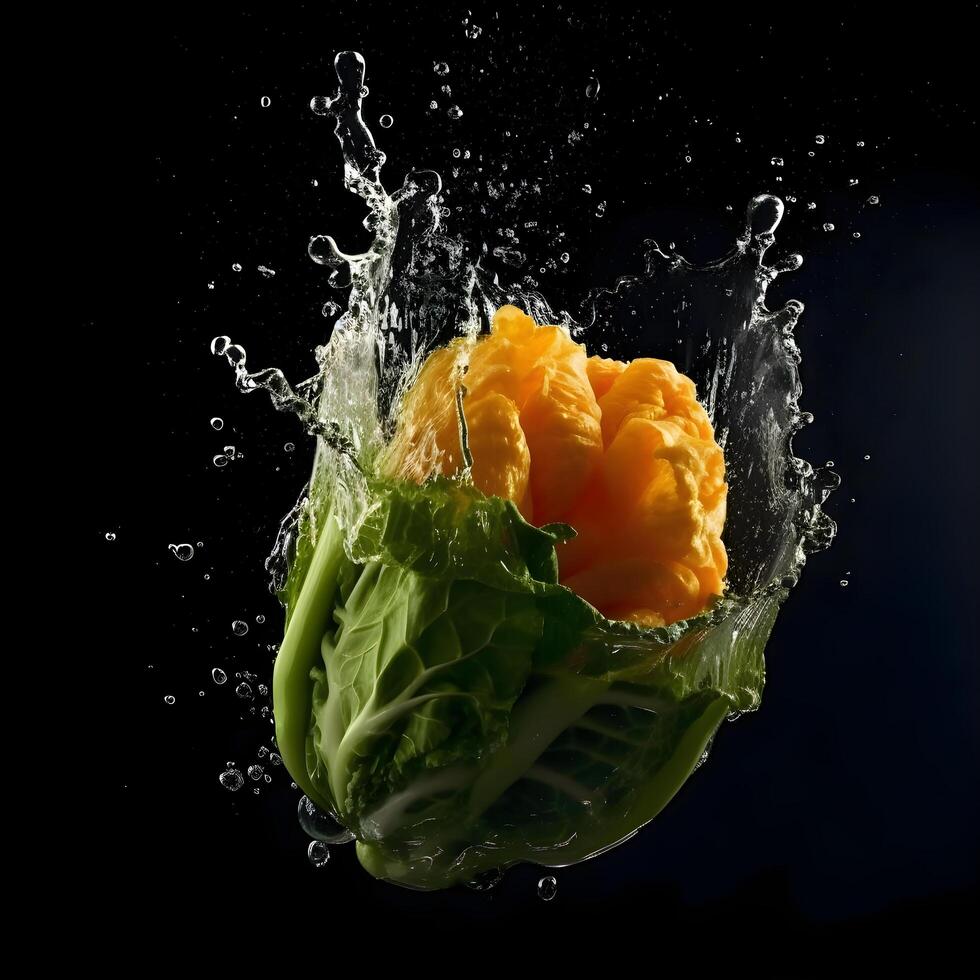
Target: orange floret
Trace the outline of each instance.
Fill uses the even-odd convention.
[[[562,521],[575,526],[579,536],[559,548],[560,580],[609,617],[657,626],[698,614],[722,591],[728,560],[722,540],[727,495],[723,454],[692,382],[667,361],[641,357],[628,363],[592,356],[558,326],[540,326],[514,306],[504,306],[494,315],[490,334],[480,338],[470,351],[464,380],[465,345],[460,340],[431,354],[403,399],[398,427],[382,466],[386,474],[420,482],[437,473],[452,474],[463,465],[456,397],[460,385],[465,384],[464,411],[474,482],[484,493],[513,499],[527,520],[539,525]]]

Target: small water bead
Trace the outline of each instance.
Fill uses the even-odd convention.
[[[824,232],[831,232],[835,230],[835,226],[832,222],[827,222],[822,225]]]
[[[846,587],[850,584],[849,583],[847,579],[841,579],[839,583],[841,587]]]
[[[329,111],[332,101],[329,97],[323,96],[314,96],[310,102],[310,108],[316,115],[327,115]]]
[[[821,135],[817,135],[815,138],[815,142],[819,145],[824,145],[826,141],[825,136]]]
[[[172,543],[168,545],[168,550],[175,555],[177,559],[183,562],[191,560],[195,554],[194,547],[189,543],[174,544]]]
[[[815,210],[816,208],[816,203],[814,202],[808,202],[807,205],[808,210]]]
[[[463,115],[463,110],[459,107],[453,104],[448,110],[448,115],[451,119],[456,120],[460,119]]]
[[[865,147],[865,142],[863,141],[857,141],[856,143],[856,147],[861,148]]]
[[[284,443],[284,451],[291,454],[295,449],[295,444],[291,442]]]
[[[263,96],[260,100],[260,105],[264,108],[268,108],[271,104],[271,98],[267,96]]]
[[[176,698],[172,695],[166,695],[164,698],[165,703],[169,705],[174,705]]]
[[[264,614],[258,614],[255,618],[256,623],[261,624],[265,622],[266,618]]]
[[[391,128],[393,124],[393,119],[392,115],[388,114],[384,114],[379,118],[379,123],[382,128],[387,129]]]
[[[359,95],[360,93],[361,98],[365,98],[370,94],[370,90],[368,86],[363,85],[360,90]]]
[[[448,96],[452,95],[452,90],[450,85],[446,84],[440,87],[440,91],[444,94]]]
[[[858,185],[859,183],[859,179],[857,178],[850,178],[848,184],[849,182],[849,186],[853,187]]]
[[[275,270],[263,265],[259,265],[257,268],[260,273],[266,278],[273,278],[276,274]]]
[[[861,237],[861,233],[856,231],[852,233],[852,237],[855,239],[860,239]]]
[[[567,264],[570,260],[570,256],[568,252],[563,252],[560,257],[561,262]]]
[[[461,155],[461,152],[459,148],[454,148],[452,152],[453,157],[458,159]]]
[[[282,759],[280,755],[276,752],[272,752],[269,757],[270,763],[274,766],[280,766],[282,763]]]
[[[210,421],[211,427],[217,431],[220,431],[224,426],[224,420],[219,417],[213,417]]]
[[[782,167],[784,166],[784,159],[781,157],[775,156],[771,158],[771,166]]]
[[[249,778],[255,781],[259,781],[262,777],[264,773],[263,766],[256,764],[250,765],[247,771]]]
[[[214,290],[215,288],[215,283],[212,281],[207,284],[207,288],[210,290]]]
[[[206,693],[202,690],[201,689],[198,693],[200,697],[203,697],[205,694]]]
[[[588,183],[583,185],[582,189],[584,193],[588,194],[592,194],[592,186]]]
[[[226,672],[222,669],[218,667],[212,668],[211,675],[213,680],[216,685],[222,685],[226,683],[228,678]]]
[[[865,461],[869,461],[871,458],[870,454],[865,454],[864,457],[863,457]]]
[[[330,856],[330,852],[325,842],[315,840],[310,842],[307,852],[308,858],[311,864],[317,868],[322,868],[329,862]]]
[[[246,634],[249,628],[247,623],[242,620],[235,620],[232,624],[232,632],[236,635],[242,636]]]
[[[203,578],[205,581],[209,581],[211,577],[209,573],[204,573]]]
[[[244,778],[239,770],[233,768],[229,768],[219,775],[219,782],[223,788],[231,792],[237,792],[244,784]]]
[[[466,27],[465,32],[466,36],[470,39],[475,40],[482,34],[482,27],[475,24],[472,24]]]
[[[596,98],[600,89],[600,83],[598,79],[594,77],[590,77],[587,84],[585,93],[587,98],[592,99]]]
[[[436,100],[431,100],[429,104],[429,109],[434,110],[438,109],[438,104]]]
[[[214,337],[210,345],[210,350],[213,355],[220,356],[225,354],[231,342],[231,338],[225,335]]]
[[[105,533],[105,540],[108,542],[114,542],[116,539],[116,534],[110,531]]]
[[[434,62],[433,67],[435,74],[442,76],[448,75],[450,69],[447,63],[443,62]]]
[[[246,682],[243,681],[236,686],[235,692],[237,696],[245,700],[252,698],[252,687]]]
[[[685,155],[684,159],[686,163],[691,163],[693,158],[689,155]]]
[[[237,272],[241,272],[243,267],[240,263],[236,262],[232,264],[232,270],[237,273]]]
[[[540,879],[537,886],[537,894],[540,899],[547,902],[553,900],[557,893],[557,882],[555,876],[548,876]]]
[[[867,204],[874,206],[880,204],[880,199],[878,195],[871,195],[867,200]]]
[[[257,689],[259,694],[262,696],[266,696],[268,693],[268,689],[267,685],[263,684],[259,684]]]

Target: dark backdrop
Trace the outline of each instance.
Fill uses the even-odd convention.
[[[774,973],[800,976],[844,942],[866,944],[878,959],[948,951],[966,934],[977,889],[976,423],[978,219],[975,103],[969,94],[975,17],[840,13],[822,5],[768,19],[742,10],[644,13],[537,4],[469,8],[482,35],[466,37],[463,7],[349,2],[254,12],[160,8],[125,22],[87,14],[65,82],[73,107],[64,205],[75,213],[80,345],[91,415],[77,466],[94,505],[86,550],[96,557],[89,608],[99,627],[88,695],[100,730],[86,745],[88,797],[98,828],[90,856],[113,901],[111,921],[159,942],[200,934],[247,960],[250,949],[307,950],[368,929],[379,945],[404,931],[422,967],[441,934],[493,948],[511,934],[537,938],[545,970],[557,942],[649,958],[651,968],[669,954],[760,967],[771,950],[786,951]],[[586,865],[557,872],[559,897],[547,905],[534,895],[539,871],[518,868],[492,893],[413,894],[371,880],[343,847],[321,871],[309,866],[287,778],[229,795],[216,781],[227,759],[245,770],[272,726],[209,677],[213,665],[267,677],[282,621],[261,569],[277,526],[308,473],[311,443],[264,399],[235,392],[228,367],[207,353],[212,336],[230,333],[257,365],[278,364],[295,380],[313,373],[312,346],[325,340],[327,287],[304,251],[311,233],[333,233],[345,247],[364,243],[359,203],[340,188],[339,152],[329,124],[308,110],[310,97],[333,91],[332,56],[350,47],[368,60],[366,116],[387,155],[389,188],[411,167],[433,167],[450,180],[454,147],[543,185],[506,216],[460,192],[455,227],[497,246],[500,226],[531,220],[566,231],[569,245],[553,248],[526,232],[528,250],[542,258],[569,249],[571,262],[537,278],[560,307],[638,267],[642,239],[672,242],[693,259],[715,258],[733,240],[747,198],[766,190],[788,199],[779,245],[805,255],[803,270],[778,281],[774,299],[802,298],[803,407],[817,417],[795,444],[815,464],[833,458],[844,483],[827,506],[841,527],[832,549],[812,559],[781,613],[768,648],[768,684],[763,709],[722,730],[709,763],[636,841]],[[187,564],[168,554],[168,543],[204,542]],[[241,457],[220,470],[211,457],[233,443]],[[584,95],[590,75],[601,81],[597,100]],[[251,624],[246,637],[231,634],[233,619]],[[453,124],[443,111],[452,102],[465,113]]]

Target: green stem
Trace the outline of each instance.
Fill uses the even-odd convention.
[[[344,558],[342,531],[332,513],[328,512],[297,602],[290,613],[288,626],[274,666],[273,695],[277,744],[285,766],[309,798],[322,808],[333,810],[333,802],[323,796],[309,777],[306,757],[314,682],[310,671],[320,663],[322,638],[330,626],[338,577]]]

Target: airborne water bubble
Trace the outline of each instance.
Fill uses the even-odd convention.
[[[191,560],[195,553],[194,548],[190,543],[174,544],[172,543],[168,545],[168,550],[179,560],[183,562]]]
[[[229,768],[219,775],[219,782],[223,788],[231,792],[237,792],[244,784],[244,780],[240,771],[233,768]]]
[[[382,128],[387,129],[391,128],[393,124],[393,116],[389,114],[383,114],[379,119],[379,123]]]
[[[308,858],[311,864],[317,868],[322,868],[327,864],[330,858],[330,851],[326,844],[321,841],[315,840],[310,842],[307,851]]]
[[[211,675],[213,680],[216,685],[224,685],[227,681],[227,673],[222,669],[218,667],[212,668]]]
[[[555,876],[547,876],[540,879],[537,886],[537,893],[539,898],[544,901],[548,902],[554,899],[557,893],[557,882]]]
[[[232,624],[232,632],[236,635],[245,635],[248,631],[248,624],[242,620],[235,620]]]

